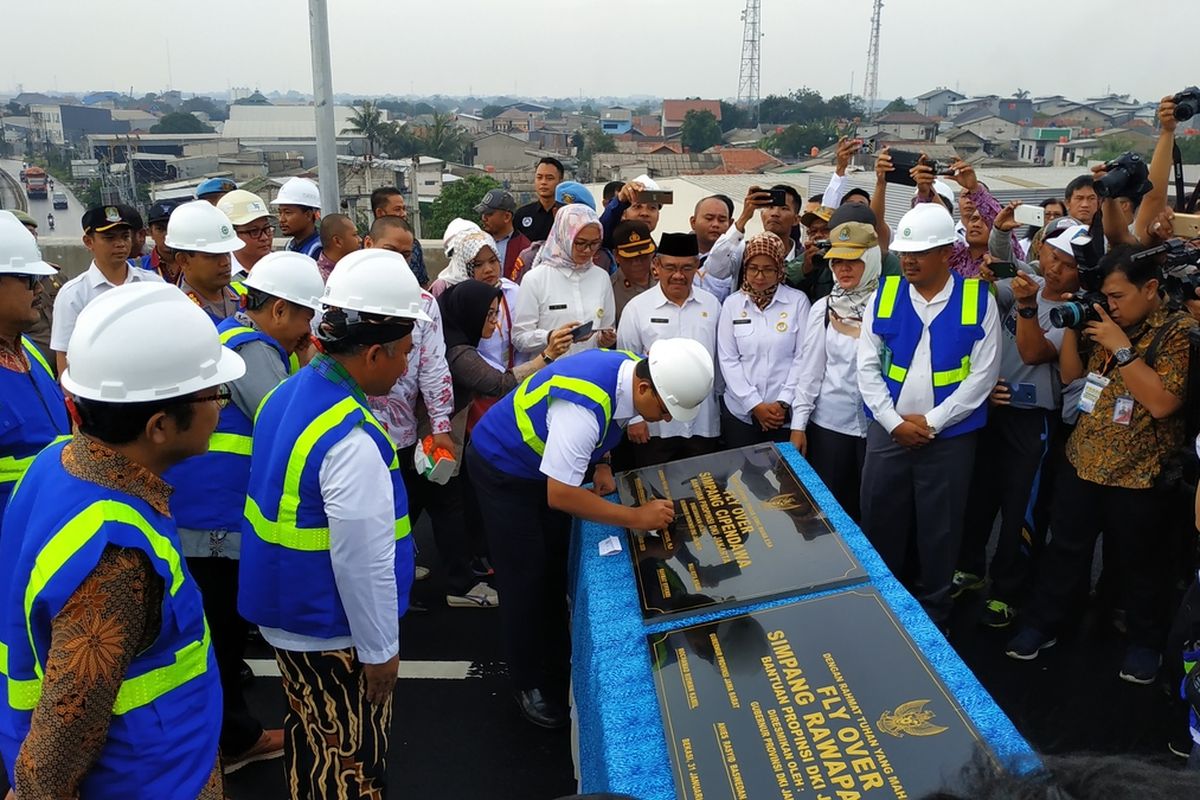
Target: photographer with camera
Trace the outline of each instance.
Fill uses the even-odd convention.
[[[1118,246],[1102,258],[1094,270],[1080,270],[1080,283],[1088,292],[1102,295],[1085,313],[1067,303],[1053,321],[1072,325],[1064,334],[1059,360],[1063,383],[1086,377],[1077,425],[1066,444],[1066,458],[1056,482],[1051,525],[1054,535],[1043,556],[1031,603],[1023,616],[1021,631],[1008,643],[1008,656],[1029,661],[1054,643],[1076,604],[1086,597],[1095,542],[1101,531],[1119,556],[1121,592],[1127,611],[1128,644],[1118,676],[1136,684],[1151,684],[1158,673],[1166,629],[1170,541],[1161,531],[1167,514],[1163,475],[1164,463],[1181,444],[1184,433],[1182,410],[1188,373],[1190,316],[1164,308],[1158,265],[1130,246]]]
[[[1162,216],[1166,211],[1168,220],[1171,216],[1167,201],[1172,170],[1174,163],[1175,132],[1180,118],[1177,113],[1184,113],[1188,119],[1193,113],[1192,104],[1185,102],[1181,111],[1176,102],[1180,95],[1163,97],[1159,105],[1157,116],[1160,129],[1159,137],[1149,166],[1149,177],[1152,187],[1143,199],[1134,223],[1134,233],[1137,241],[1143,244],[1161,242]]]

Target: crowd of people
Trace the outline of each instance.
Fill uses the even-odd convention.
[[[154,202],[146,215],[121,204],[89,208],[81,221],[92,264],[64,283],[36,248],[36,220],[0,212],[0,648],[0,750],[18,797],[221,797],[222,776],[253,762],[283,757],[291,797],[383,797],[400,629],[412,582],[439,571],[450,607],[495,609],[518,711],[545,729],[569,725],[568,543],[572,516],[653,532],[673,520],[673,504],[659,499],[632,509],[610,501],[616,471],[768,442],[794,444],[941,630],[964,594],[986,592],[981,625],[1009,629],[1008,656],[1031,661],[1071,628],[1089,595],[1096,539],[1105,542],[1097,602],[1128,640],[1117,674],[1137,685],[1169,680],[1200,707],[1200,598],[1182,592],[1195,577],[1187,396],[1200,294],[1186,276],[1200,264],[1199,243],[1175,239],[1167,192],[1176,119],[1171,99],[1160,104],[1161,135],[1145,180],[1121,180],[1101,166],[1040,203],[1044,223],[1023,229],[963,160],[941,170],[922,160],[901,180],[886,148],[875,157],[875,190],[849,189],[845,169],[862,142],[839,142],[836,172],[824,194],[806,199],[788,184],[751,188],[740,205],[720,194],[697,202],[687,231],[658,230],[664,193],[650,176],[607,186],[600,203],[549,156],[537,164],[533,203],[494,188],[442,237],[448,265],[431,279],[398,189],[376,189],[368,231],[343,214],[323,214],[316,184],[293,177],[270,203],[221,179],[203,183],[190,203]],[[252,625],[275,651],[289,705],[284,729],[264,729],[243,698],[244,648]],[[428,513],[438,562],[417,565],[410,531]],[[911,191],[912,205],[893,230],[883,217],[888,193]],[[276,230],[289,242],[273,253]]]

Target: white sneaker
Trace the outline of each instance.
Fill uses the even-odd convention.
[[[427,579],[431,572],[429,568],[424,566],[416,565],[414,568],[414,581],[421,581]]]
[[[497,607],[499,603],[498,591],[482,580],[463,595],[447,595],[446,600],[448,605],[452,607],[467,607],[488,608]]]

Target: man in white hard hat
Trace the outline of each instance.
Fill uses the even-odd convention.
[[[636,530],[651,531],[665,527],[675,517],[672,502],[657,499],[633,509],[603,499],[616,488],[608,458],[632,418],[639,416],[647,422],[694,419],[713,392],[714,364],[712,355],[695,340],[676,338],[656,340],[645,360],[621,351],[588,350],[546,366],[489,409],[475,426],[467,449],[466,463],[484,515],[491,556],[504,598],[501,614],[506,657],[518,707],[526,720],[545,728],[559,728],[567,725],[566,688],[570,650],[567,611],[567,557],[572,516]],[[588,473],[593,472],[594,489],[583,488]]]
[[[957,237],[952,218],[940,203],[920,203],[901,219],[891,249],[900,254],[903,276],[885,276],[865,312],[858,347],[858,383],[871,422],[862,481],[862,528],[889,568],[900,576],[908,552],[918,553],[919,584],[909,587],[933,621],[945,631],[952,605],[952,581],[963,534],[963,522],[978,432],[987,421],[987,402],[999,373],[999,328],[997,307],[985,283],[960,277],[949,268]]]
[[[184,564],[176,525],[168,505],[171,489],[161,476],[172,465],[206,451],[228,393],[221,386],[242,376],[245,368],[240,356],[221,346],[210,320],[171,285],[147,282],[117,287],[98,298],[81,313],[67,350],[70,364],[61,381],[73,397],[78,433],[71,441],[51,445],[37,456],[10,500],[0,537],[0,584],[11,589],[0,598],[0,639],[7,649],[7,680],[0,683],[0,751],[17,797],[158,798],[222,798],[223,785],[217,757],[222,695],[199,591]]]
[[[323,353],[272,392],[257,410],[241,554],[239,610],[275,650],[289,704],[285,725],[285,761],[292,798],[387,797],[387,755],[393,693],[398,672],[399,618],[406,611],[413,572],[413,550],[406,496],[395,445],[366,404],[367,395],[385,394],[405,371],[414,322],[430,319],[422,310],[422,292],[400,256],[382,250],[362,250],[339,261],[325,288],[323,318],[317,333]]]
[[[231,287],[232,275],[231,253],[244,248],[245,244],[236,234],[228,217],[214,205],[204,200],[197,200],[182,205],[174,210],[168,222],[166,243],[175,253],[175,264],[180,270],[179,288],[217,324],[234,315],[239,305],[239,294]]]
[[[67,365],[67,348],[78,316],[89,303],[116,286],[145,281],[162,282],[162,278],[153,272],[131,265],[128,260],[131,253],[134,224],[141,225],[140,220],[134,218],[126,205],[90,207],[82,216],[83,242],[92,255],[92,261],[87,270],[63,285],[55,300],[50,345],[55,354],[58,374],[62,374]]]
[[[269,204],[277,208],[280,232],[284,235],[292,238],[287,245],[288,250],[301,253],[316,260],[322,251],[318,223],[320,216],[321,202],[319,190],[316,183],[306,178],[293,177],[284,183],[275,199]]]
[[[0,521],[11,492],[39,451],[60,437],[69,436],[71,428],[63,395],[48,361],[25,334],[41,320],[40,310],[43,299],[43,277],[55,274],[56,270],[42,259],[34,236],[10,212],[0,211],[0,398],[0,490]]]
[[[257,262],[270,253],[272,249],[274,230],[273,220],[266,203],[257,194],[241,189],[236,189],[220,197],[217,206],[230,220],[238,237],[244,244],[243,248],[234,252],[232,280],[236,285],[248,275]]]
[[[248,626],[236,609],[244,503],[249,483],[251,442],[254,416],[263,399],[297,369],[296,351],[307,349],[312,318],[319,305],[324,286],[314,262],[303,254],[280,252],[265,256],[246,280],[241,309],[216,326],[223,346],[239,354],[248,367],[244,376],[228,384],[232,402],[223,408],[207,454],[177,464],[164,477],[175,488],[170,506],[177,523],[184,556],[201,591],[222,684],[224,705],[220,743],[225,774],[231,773],[250,763],[283,756],[283,730],[265,730],[248,708],[241,685],[241,669]]]

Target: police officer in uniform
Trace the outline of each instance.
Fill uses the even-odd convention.
[[[611,278],[617,321],[618,325],[625,307],[635,297],[651,288],[656,283],[651,271],[651,264],[657,247],[651,237],[649,228],[643,221],[629,220],[619,224],[613,232],[613,249],[618,267]]]
[[[168,223],[166,244],[175,251],[175,261],[180,270],[179,288],[217,324],[232,316],[239,308],[239,294],[231,287],[232,273],[232,253],[245,247],[245,243],[238,237],[229,218],[214,205],[202,200],[197,200],[185,204],[174,210]]]
[[[165,243],[168,221],[173,210],[180,204],[176,201],[162,200],[152,204],[148,212],[149,235],[154,244],[151,252],[141,257],[139,266],[143,269],[158,273],[166,282],[175,283],[178,278],[178,271],[174,263],[174,253]]]
[[[567,725],[566,686],[570,649],[566,602],[570,520],[573,516],[637,530],[659,530],[674,518],[673,504],[659,499],[634,509],[604,500],[616,487],[607,459],[631,418],[639,416],[648,421],[693,419],[712,392],[714,369],[712,357],[699,343],[685,339],[657,340],[646,359],[621,351],[591,350],[553,362],[532,375],[485,413],[473,430],[465,460],[481,506],[488,511],[483,520],[504,603],[500,607],[506,656],[518,706],[526,720],[549,729]],[[594,489],[583,488],[588,473],[593,475]]]
[[[13,215],[0,210],[0,399],[0,477],[0,521],[10,494],[39,451],[57,439],[70,435],[70,425],[63,396],[49,362],[24,334],[40,320],[43,276],[54,275],[55,269],[43,261],[34,237]]]
[[[209,319],[172,286],[150,282],[115,287],[83,310],[68,346],[69,366],[61,380],[74,399],[80,433],[70,441],[52,445],[37,456],[9,503],[0,538],[0,638],[6,649],[6,681],[0,681],[0,749],[17,797],[79,797],[104,799],[221,798],[222,780],[217,758],[221,692],[199,593],[183,561],[176,526],[168,507],[170,488],[160,476],[171,465],[205,451],[227,394],[217,387],[244,374],[242,359],[221,345]]]
[[[393,693],[398,672],[399,618],[406,610],[413,573],[413,550],[406,496],[395,445],[367,406],[367,395],[384,395],[406,370],[414,322],[430,320],[422,310],[422,292],[402,256],[378,248],[355,252],[341,260],[329,278],[323,299],[325,312],[317,333],[323,352],[271,393],[259,408],[255,422],[241,556],[239,610],[274,648],[288,702],[284,744],[291,798],[387,797],[387,756]]]

